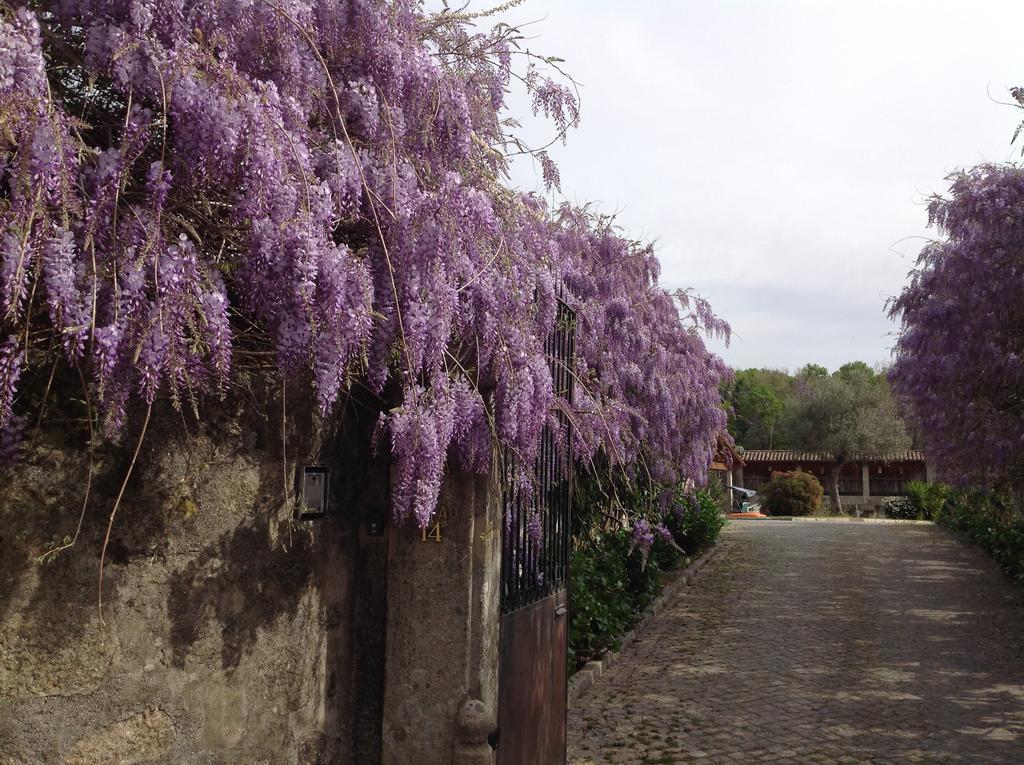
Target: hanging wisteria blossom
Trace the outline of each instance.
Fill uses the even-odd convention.
[[[591,211],[567,206],[557,210],[505,186],[506,153],[523,145],[509,131],[503,105],[513,73],[516,31],[505,25],[478,32],[475,16],[448,11],[430,15],[414,0],[53,0],[0,11],[0,449],[9,456],[22,429],[17,389],[25,368],[51,362],[53,353],[84,372],[111,436],[123,428],[132,406],[167,398],[176,405],[227,390],[242,346],[265,345],[283,376],[306,376],[322,412],[329,415],[346,386],[359,379],[386,399],[381,418],[395,467],[394,514],[428,523],[450,456],[467,469],[487,471],[495,441],[517,452],[524,486],[552,407],[569,407],[554,392],[542,342],[553,325],[558,291],[578,312],[576,441],[581,459],[600,449],[622,465],[642,461],[658,476],[704,477],[716,433],[725,429],[717,385],[727,370],[702,344],[697,328],[729,333],[702,300],[658,289],[658,264],[651,248],[624,238]],[[575,92],[530,60],[519,80],[562,137],[580,119]],[[537,153],[548,184],[558,186],[559,174],[547,154]]]
[[[989,484],[1009,481],[1019,493],[1024,485],[1024,411],[1021,407],[1021,391],[1024,384],[1024,340],[1019,315],[1024,293],[1024,167],[986,164],[952,174],[949,195],[935,195],[929,203],[929,221],[943,237],[926,244],[903,292],[891,305],[891,315],[902,322],[890,378],[911,423],[926,441],[929,455],[946,481]],[[1024,99],[1019,89],[1014,97]]]

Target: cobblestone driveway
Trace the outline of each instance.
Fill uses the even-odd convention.
[[[733,523],[725,538],[727,554],[662,612],[569,714],[569,761],[575,765],[606,763],[1024,763],[1024,599],[979,552],[965,547],[929,525],[749,521]]]

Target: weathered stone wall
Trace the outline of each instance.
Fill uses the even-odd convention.
[[[437,525],[422,532],[414,527],[404,526],[390,529],[392,564],[388,570],[387,672],[383,710],[382,765],[489,765],[495,758],[485,739],[497,724],[501,512],[500,491],[495,475],[469,475],[451,469],[442,484]]]
[[[355,636],[383,638],[385,555],[376,541],[359,543],[359,521],[366,512],[387,507],[387,468],[376,465],[366,447],[368,419],[348,416],[337,441],[321,443],[310,413],[289,403],[287,465],[282,460],[281,409],[262,410],[249,396],[217,410],[201,423],[164,407],[155,412],[111,535],[103,586],[102,621],[97,610],[98,562],[108,517],[142,423],[137,414],[120,448],[104,447],[95,453],[91,492],[76,545],[42,561],[45,552],[74,534],[87,482],[88,451],[80,432],[68,424],[44,427],[33,450],[10,478],[0,480],[0,763],[367,763],[380,746],[379,717],[355,714],[354,699],[379,708],[383,690],[381,647],[359,648]],[[331,465],[336,516],[295,524],[282,500],[302,462]]]

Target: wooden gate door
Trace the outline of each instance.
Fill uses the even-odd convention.
[[[539,455],[534,466],[536,481],[532,496],[526,497],[510,481],[514,458],[506,454],[502,554],[499,687],[497,765],[564,765],[566,756],[567,656],[568,625],[567,600],[571,534],[570,513],[572,465],[570,420],[564,411],[557,411],[558,428],[545,428]],[[572,402],[573,379],[570,373],[574,341],[575,313],[559,300],[556,327],[546,340],[546,349],[556,390],[567,401]]]

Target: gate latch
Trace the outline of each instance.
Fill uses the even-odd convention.
[[[495,728],[489,733],[487,737],[487,741],[493,751],[498,748],[500,736],[500,726]]]
[[[564,616],[567,612],[567,605],[558,605],[555,610],[555,616],[558,617]]]

